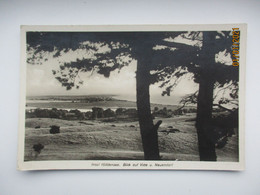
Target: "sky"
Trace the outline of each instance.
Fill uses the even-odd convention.
[[[136,61],[134,60],[127,66],[122,68],[119,73],[117,69],[116,71],[112,72],[109,78],[106,78],[102,75],[96,73],[92,74],[88,73],[82,73],[80,76],[84,82],[79,89],[74,88],[70,90],[66,90],[55,78],[56,77],[52,74],[52,70],[58,70],[60,61],[64,62],[68,62],[72,60],[83,57],[84,51],[80,50],[72,52],[62,53],[61,57],[55,58],[51,57],[51,54],[47,55],[48,59],[47,61],[42,61],[42,65],[37,65],[27,64],[27,89],[26,87],[27,96],[55,95],[88,95],[99,94],[120,95],[124,99],[135,100],[136,88],[136,81],[135,77],[136,65]],[[180,97],[194,92],[198,89],[198,85],[193,82],[190,76],[192,75],[188,75],[182,79],[178,86],[174,89],[173,93],[174,95],[170,97],[165,97],[161,98],[162,89],[159,88],[159,84],[155,84],[150,86],[150,90],[151,102],[156,103],[160,103],[162,100],[169,103],[174,102],[175,104],[179,102]]]
[[[110,78],[106,78],[102,75],[95,73],[81,73],[80,77],[84,82],[79,89],[73,88],[71,90],[67,90],[57,81],[52,73],[52,70],[59,70],[60,62],[64,63],[74,61],[77,59],[82,59],[92,55],[91,51],[79,48],[74,51],[71,50],[65,53],[62,51],[60,56],[56,58],[53,58],[53,53],[44,52],[43,57],[48,59],[47,61],[41,60],[41,65],[31,64],[27,64],[27,77],[26,75],[27,83],[26,88],[27,96],[57,95],[103,95],[107,94],[112,95],[118,95],[123,99],[132,100],[136,100],[136,83],[135,74],[137,62],[134,60],[127,66],[122,68],[119,73],[117,69],[110,74]],[[198,90],[198,84],[194,83],[191,74],[186,74],[181,80],[177,86],[173,90],[170,97],[161,97],[162,90],[159,86],[160,82],[150,86],[150,95],[152,103],[159,103],[163,102],[169,104],[178,104],[181,98]],[[224,52],[220,53],[216,55],[216,61],[224,62],[230,66],[232,63],[230,56],[225,56]],[[177,37],[172,40],[166,40],[172,42],[179,42],[191,45],[202,44],[198,41],[192,41]],[[109,48],[99,47],[100,53],[105,51]],[[84,41],[83,45],[88,43]],[[27,56],[31,56],[30,52]],[[159,47],[156,49],[160,49],[160,45]]]

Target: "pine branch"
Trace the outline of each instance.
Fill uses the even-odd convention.
[[[223,109],[232,113],[235,112],[231,109],[229,109],[219,104],[213,104],[213,106],[218,106],[218,107]]]

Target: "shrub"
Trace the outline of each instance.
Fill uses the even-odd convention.
[[[44,147],[44,145],[43,145],[39,143],[40,144],[34,144],[33,147],[34,151],[40,153],[41,151]]]
[[[60,126],[52,125],[50,131],[51,134],[55,134],[60,133]]]

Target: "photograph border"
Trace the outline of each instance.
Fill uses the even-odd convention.
[[[247,24],[207,24],[199,25],[190,24],[186,25],[60,25],[53,25],[51,26],[47,25],[39,26],[21,25],[21,42],[20,91],[19,121],[18,136],[18,149],[17,170],[29,170],[72,169],[110,169],[117,170],[115,169],[140,170],[232,170],[232,171],[245,169],[245,87],[246,53]],[[168,161],[161,160],[157,161],[141,160],[70,160],[48,161],[30,161],[24,162],[25,120],[26,84],[26,31],[45,31],[52,32],[50,31],[85,32],[119,32],[162,31],[209,31],[228,30],[232,31],[232,28],[239,28],[241,34],[240,38],[239,75],[239,137],[239,162],[213,162],[191,161]],[[124,163],[130,164],[130,166],[124,166]]]

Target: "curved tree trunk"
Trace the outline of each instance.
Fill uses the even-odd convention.
[[[203,44],[201,53],[200,57],[201,61],[201,68],[200,75],[198,100],[197,109],[197,113],[196,126],[198,138],[198,143],[200,158],[201,161],[216,161],[217,157],[216,156],[214,139],[213,141],[212,137],[213,133],[212,123],[211,125],[212,117],[213,97],[214,81],[213,77],[214,71],[213,67],[215,64],[215,54],[212,49],[214,48],[214,42],[215,38],[213,33],[209,32],[203,32]]]
[[[153,121],[151,112],[150,103],[150,94],[149,90],[150,82],[150,74],[149,65],[148,65],[146,60],[144,59],[138,59],[137,64],[136,82],[137,96],[137,106],[139,122],[141,134],[145,160],[159,160],[160,158],[159,154],[158,139],[158,133],[157,131],[161,122],[160,120],[156,125],[153,125]]]

